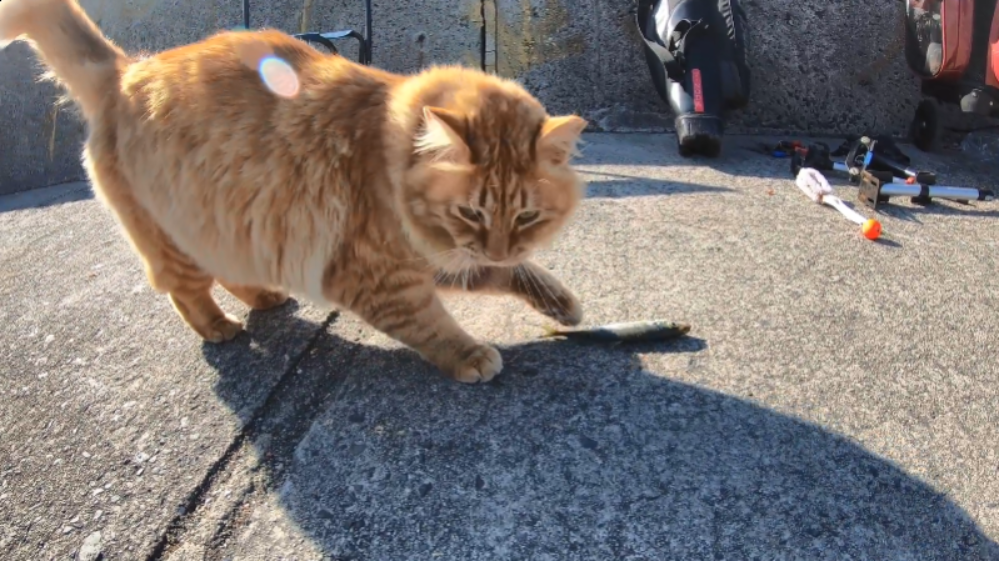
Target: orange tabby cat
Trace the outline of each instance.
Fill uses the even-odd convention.
[[[519,296],[541,312],[569,326],[582,320],[579,301],[551,274],[528,260],[533,250],[549,243],[571,217],[581,198],[583,185],[569,164],[586,121],[574,115],[554,117],[516,83],[463,67],[436,67],[411,76],[393,74],[323,53],[278,31],[229,32],[145,58],[130,57],[106,38],[74,0],[1,0],[0,5],[0,46],[25,37],[81,110],[89,126],[83,162],[99,199],[112,211],[144,265],[151,286],[168,295],[177,312],[202,338],[216,343],[233,338],[243,326],[221,309],[210,294],[214,281],[254,309],[273,308],[293,293],[346,308],[462,382],[488,381],[503,369],[499,351],[467,335],[441,304],[436,290],[454,285],[475,291],[497,291]],[[264,56],[275,56],[295,69],[286,96],[269,90],[257,68]]]

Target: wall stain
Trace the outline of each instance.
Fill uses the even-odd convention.
[[[51,125],[51,129],[48,146],[49,158],[50,162],[54,160],[55,151],[57,136],[57,119],[59,112],[59,108],[58,104],[53,106],[50,116]]]
[[[310,20],[312,14],[313,0],[304,0],[304,4],[302,9],[302,13],[300,29],[299,33],[305,33],[309,31]]]
[[[531,0],[518,0],[516,6],[512,0],[497,1],[496,16],[496,25],[487,25],[487,32],[495,29],[496,61],[497,74],[507,77],[516,77],[539,65],[582,54],[586,51],[586,39],[581,33],[564,34],[561,29],[570,27],[571,15],[563,0],[543,0],[537,8]]]
[[[467,21],[469,25],[481,30],[480,43],[476,52],[466,51],[461,54],[459,58],[461,65],[476,68],[486,68],[486,54],[488,38],[494,36],[487,28],[490,24],[488,13],[488,9],[493,0],[462,0],[460,12],[464,14],[461,19]]]
[[[481,57],[479,53],[470,51],[465,51],[459,58],[458,64],[468,67],[475,68],[481,68]]]
[[[85,11],[95,19],[136,20],[144,18],[150,14],[162,0],[128,0],[124,2],[118,1],[112,1],[109,9],[109,0],[81,0],[81,4]]]

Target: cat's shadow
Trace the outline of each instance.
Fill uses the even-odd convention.
[[[218,370],[218,396],[239,413],[248,409],[244,393],[271,376],[254,370],[266,359],[287,352],[289,337],[312,338],[300,363],[292,356],[268,397],[246,419],[246,439],[259,453],[267,493],[323,555],[336,559],[464,559],[479,558],[664,559],[841,558],[999,559],[999,546],[984,535],[967,514],[944,495],[888,461],[827,430],[739,398],[661,376],[672,369],[707,372],[707,342],[694,338],[655,345],[605,347],[561,342],[533,342],[503,347],[505,372],[490,384],[471,386],[448,381],[410,351],[369,346],[344,338],[336,321],[322,328],[297,316],[294,302],[278,310],[250,315],[247,333],[229,346],[206,346],[205,358]],[[256,551],[292,555],[281,543],[242,541],[238,527],[232,539],[219,546],[223,556]],[[656,374],[642,366],[649,360],[660,362]]]

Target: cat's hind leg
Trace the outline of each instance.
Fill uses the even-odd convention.
[[[207,342],[219,343],[233,339],[244,327],[236,317],[224,312],[210,293],[215,280],[178,250],[162,230],[155,226],[151,217],[139,218],[140,213],[128,212],[123,222],[129,238],[145,263],[147,277],[151,286],[159,292],[168,294],[171,303],[176,311],[188,325]]]
[[[164,233],[148,218],[126,227],[129,237],[145,262],[147,277],[152,287],[159,292],[168,294],[171,303],[176,311],[187,324],[206,341],[216,343],[231,340],[242,331],[243,325],[237,318],[224,312],[210,293],[215,280],[195,264],[185,255],[178,251]]]
[[[171,303],[176,311],[187,324],[206,341],[217,343],[233,339],[243,328],[242,323],[235,317],[224,312],[210,293],[215,280],[188,257],[180,251],[150,215],[135,199],[128,184],[122,179],[113,166],[106,163],[95,162],[88,166],[96,194],[116,216],[126,238],[144,263],[147,280],[155,291],[168,294]]]
[[[284,291],[265,288],[238,285],[230,283],[217,279],[218,282],[223,288],[252,309],[262,311],[277,307],[285,303],[289,299],[289,294]]]
[[[187,282],[168,291],[170,301],[175,309],[188,325],[206,341],[214,343],[220,343],[232,339],[242,331],[243,325],[237,318],[224,312],[218,305],[211,294],[212,279],[208,277],[207,286],[200,280],[195,283]]]

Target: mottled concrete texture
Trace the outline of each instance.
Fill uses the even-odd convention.
[[[26,45],[17,43],[0,52],[0,136],[0,194],[65,182],[81,178],[83,174],[80,162],[80,152],[84,131],[83,123],[71,107],[56,107],[56,101],[60,94],[52,84],[38,82],[39,66]]]
[[[774,0],[743,0],[750,38],[748,60],[754,79],[751,105],[731,120],[732,130],[759,129],[843,133],[855,132],[860,128],[892,133],[904,133],[918,97],[918,82],[909,76],[901,57],[896,57],[868,87],[858,85],[857,74],[886,50],[901,14],[901,3],[892,0],[819,2],[792,5]],[[499,72],[520,77],[556,111],[580,111],[602,129],[659,130],[673,125],[666,104],[659,99],[651,83],[634,18],[635,2],[612,2],[605,0],[498,0],[500,19],[498,46]]]
[[[331,314],[296,300],[268,312],[251,312],[220,291],[225,309],[246,319],[248,331],[225,345],[203,344],[178,318],[166,298],[148,289],[140,263],[85,183],[0,197],[0,471],[0,559],[7,561],[77,560],[98,551],[106,561],[578,561],[851,561],[999,561],[999,299],[995,296],[997,203],[914,205],[903,198],[875,214],[885,227],[882,243],[867,242],[837,211],[809,202],[795,186],[785,161],[746,151],[764,138],[736,137],[719,159],[705,164],[679,158],[669,134],[589,134],[579,166],[590,186],[577,218],[538,260],[578,293],[588,325],[663,317],[693,325],[689,339],[656,344],[609,346],[537,340],[548,320],[513,298],[450,296],[446,305],[472,335],[499,345],[506,370],[489,385],[468,386],[449,381],[411,352],[347,314]],[[925,157],[903,147],[948,182],[994,187],[995,168],[974,170],[965,157]],[[855,205],[857,190],[832,177],[840,196]]]
[[[595,131],[662,131],[673,127],[669,109],[652,87],[634,20],[635,2],[600,0],[375,0],[374,5],[374,64],[393,71],[411,72],[434,62],[455,62],[486,67],[505,76],[517,77],[554,112],[578,112],[591,120]],[[750,132],[832,134],[867,132],[905,135],[920,89],[893,45],[904,4],[894,0],[819,2],[792,5],[775,0],[744,0],[750,38],[748,58],[754,78],[751,105],[731,118],[729,133]],[[33,60],[22,45],[0,54],[0,111],[7,119],[0,131],[0,193],[30,188],[81,177],[78,153],[84,133],[78,119],[63,110],[53,122],[54,89],[34,84]],[[191,41],[241,22],[240,0],[136,0],[126,3],[103,0],[83,0],[84,5],[111,37],[129,49],[159,50]],[[363,29],[363,0],[253,0],[251,27],[272,26],[292,33],[305,30]],[[885,55],[890,58],[868,85],[860,85],[859,75]],[[353,42],[344,42],[346,56],[357,56]],[[955,123],[965,127],[976,120],[964,118]]]

